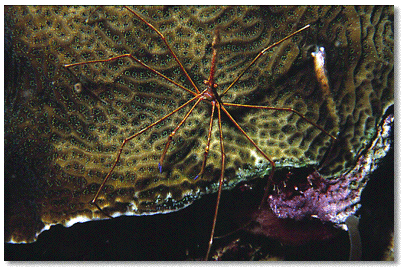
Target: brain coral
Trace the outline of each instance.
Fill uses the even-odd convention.
[[[193,88],[157,34],[122,7],[9,6],[5,11],[6,82],[5,87],[5,233],[7,241],[30,242],[35,240],[39,232],[53,224],[71,225],[75,221],[106,217],[89,203],[115,160],[117,151],[123,140],[165,115],[190,99],[190,94],[166,81],[132,61],[123,58],[112,62],[91,64],[65,69],[63,65],[77,62],[101,59],[129,53],[189,89]],[[330,138],[296,115],[278,111],[232,108],[228,110],[263,151],[275,161],[277,166],[318,166],[324,160],[321,173],[332,176],[350,168],[358,154],[375,133],[377,123],[387,107],[393,104],[393,43],[393,7],[358,7],[328,6],[259,7],[184,6],[180,7],[133,7],[137,12],[162,32],[198,88],[203,89],[203,82],[209,75],[214,29],[220,29],[221,39],[215,79],[220,94],[261,50],[307,24],[311,24],[310,29],[270,50],[249,69],[223,99],[227,102],[293,108],[339,138],[333,148]],[[168,135],[181,120],[186,110],[181,111],[130,142],[125,147],[118,165],[101,194],[99,205],[111,214],[148,214],[169,212],[183,208],[204,194],[217,191],[220,170],[220,150],[217,125],[215,123],[205,176],[195,180],[202,163],[209,123],[209,105],[201,104],[178,131],[167,154],[162,173],[158,172],[157,165]],[[270,168],[265,160],[227,118],[223,120],[223,130],[226,151],[225,188],[230,188],[241,181],[266,174]],[[332,107],[316,79],[311,53],[318,44],[326,49]]]

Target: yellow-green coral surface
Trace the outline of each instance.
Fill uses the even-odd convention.
[[[74,221],[106,218],[90,202],[113,164],[122,141],[170,112],[191,98],[190,94],[127,58],[122,58],[116,61],[65,68],[64,64],[108,58],[128,53],[189,89],[194,89],[158,35],[123,7],[8,6],[5,10],[5,48],[6,52],[5,95],[5,191],[6,195],[5,233],[7,242],[33,242],[40,231],[52,224],[71,225]],[[161,31],[200,91],[204,89],[203,81],[209,78],[214,30],[219,29],[221,37],[215,79],[220,94],[261,50],[306,25],[311,27],[267,52],[250,68],[221,100],[228,102],[295,109],[338,138],[331,150],[331,138],[296,115],[286,112],[268,110],[229,108],[229,112],[261,149],[276,162],[277,167],[317,165],[324,160],[323,175],[334,175],[349,169],[359,152],[373,137],[376,124],[387,107],[393,103],[393,16],[393,7],[322,6],[260,7],[183,6],[179,7],[132,7],[136,12]],[[195,180],[201,166],[209,128],[210,105],[202,101],[175,135],[160,172],[157,165],[168,136],[189,110],[189,106],[128,143],[123,150],[120,162],[99,197],[99,206],[112,215],[129,214],[138,215],[169,212],[183,208],[204,194],[217,191],[221,159],[217,121],[215,117],[210,149],[204,176]],[[226,156],[225,173],[225,187],[229,188],[241,181],[268,174],[270,165],[227,118],[223,116],[223,133]],[[332,103],[322,91],[315,75],[311,53],[316,45],[325,46]]]

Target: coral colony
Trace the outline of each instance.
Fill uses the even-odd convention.
[[[262,49],[297,30],[298,26],[310,25],[309,29],[265,53],[240,79],[224,98],[223,102],[293,108],[338,138],[333,145],[331,138],[296,115],[285,112],[232,107],[230,113],[251,138],[276,163],[276,170],[289,167],[291,173],[300,168],[317,168],[297,187],[287,181],[269,194],[268,203],[273,215],[283,219],[319,219],[343,228],[346,218],[355,212],[367,178],[377,165],[372,159],[388,150],[389,144],[384,132],[394,117],[381,118],[394,101],[393,7],[386,6],[258,7],[186,6],[165,8],[152,6],[132,8],[163,33],[197,86],[201,89],[210,69],[214,28],[220,28],[221,38],[215,75],[220,94]],[[65,64],[107,58],[130,53],[171,79],[188,88],[193,89],[161,39],[121,7],[7,6],[5,10],[5,60],[11,68],[6,70],[5,103],[5,241],[18,243],[33,242],[42,231],[55,224],[70,226],[77,222],[108,218],[90,203],[113,163],[122,141],[180,106],[190,99],[189,93],[161,78],[129,59],[65,68]],[[209,122],[208,110],[202,107],[195,110],[176,134],[159,173],[157,165],[168,136],[184,116],[179,115],[165,120],[127,144],[115,169],[99,196],[99,206],[113,216],[162,214],[180,210],[207,194],[217,192],[221,157],[217,124],[213,125],[210,149],[203,178],[197,176],[201,167]],[[224,188],[229,189],[246,180],[267,176],[271,169],[268,163],[227,118],[222,123],[226,161]],[[327,71],[327,87],[319,83],[322,68]],[[314,65],[314,60],[326,52],[326,63]]]

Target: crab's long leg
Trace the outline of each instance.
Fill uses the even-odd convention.
[[[210,121],[209,129],[208,134],[207,144],[205,149],[203,162],[202,165],[201,170],[197,176],[193,179],[195,180],[199,177],[202,177],[206,165],[207,157],[210,147],[210,143],[212,130],[214,113],[215,109],[215,103],[212,102],[212,107]]]
[[[269,158],[258,146],[246,133],[230,114],[224,107],[225,103],[224,102],[222,107],[221,105],[221,108],[229,118],[235,125],[240,131],[253,145],[261,154],[265,159],[267,159],[271,166],[271,172],[268,178],[268,180],[267,184],[265,188],[264,195],[261,202],[260,207],[261,208],[264,204],[269,191],[269,187],[274,174],[275,169],[275,165],[274,161]]]
[[[213,223],[207,251],[205,259],[206,262],[208,260],[213,241],[216,224],[219,206],[222,190],[224,179],[225,156],[225,153],[223,139],[223,135],[221,121],[221,108],[224,109],[218,101],[214,104],[217,106],[218,114],[218,123],[220,140],[221,154],[221,172],[219,182],[218,194],[216,204]]]
[[[231,116],[228,112],[224,107],[225,106],[229,106],[247,108],[264,109],[269,110],[286,111],[294,113],[301,117],[303,119],[317,128],[333,139],[333,142],[337,140],[335,136],[332,135],[323,128],[312,121],[308,119],[299,112],[293,109],[289,108],[280,108],[265,106],[251,105],[247,105],[228,103],[222,103],[223,105],[222,110],[227,114],[230,119],[236,126],[245,136],[255,147],[270,163],[272,168],[271,169],[271,173],[269,177],[267,185],[265,188],[265,190],[263,198],[261,202],[260,207],[262,207],[265,202],[265,198],[267,197],[269,190],[270,182],[273,176],[275,167],[275,163],[270,159],[265,154],[242,129],[238,124]]]
[[[159,162],[158,167],[161,174],[162,171],[162,165],[163,161],[168,149],[173,137],[174,136],[176,132],[187,119],[192,112],[195,108],[203,99],[203,98],[202,94],[200,94],[196,97],[199,97],[197,101],[191,108],[181,121],[168,137],[167,142],[164,149],[160,159]],[[202,93],[204,93],[203,91]]]
[[[317,124],[310,120],[305,117],[304,115],[297,111],[291,108],[281,108],[265,106],[253,105],[246,105],[230,103],[223,103],[224,106],[228,106],[246,108],[263,109],[270,110],[283,111],[287,111],[293,113],[297,115],[326,134],[326,135],[330,137],[334,140],[336,140],[336,137],[332,135],[323,128]]]
[[[289,35],[282,39],[278,41],[266,48],[261,51],[251,62],[236,78],[223,92],[221,95],[222,96],[226,94],[227,92],[242,76],[261,56],[268,50],[278,45],[288,39],[299,33],[304,30],[310,27],[310,25],[307,25],[302,28]]]
[[[146,127],[141,130],[135,134],[125,139],[124,140],[121,145],[118,151],[118,153],[115,161],[113,165],[108,174],[107,174],[98,190],[91,202],[93,204],[100,210],[102,211],[98,205],[97,206],[96,201],[100,193],[113,171],[119,161],[121,154],[126,143],[143,133],[151,128],[164,120],[180,110],[196,99],[201,97],[200,96],[200,95],[194,97],[171,112],[153,123]]]
[[[76,63],[68,64],[64,65],[64,67],[68,68],[81,65],[106,62],[114,61],[121,58],[127,57],[132,59],[144,67],[156,74],[164,79],[186,91],[195,96],[197,95],[196,93],[185,87],[179,84],[151,67],[144,63],[140,60],[135,57],[131,54],[125,54],[121,55],[109,58],[108,59],[96,60],[85,61]]]
[[[191,78],[174,52],[171,48],[164,35],[151,24],[144,19],[134,11],[130,8],[126,6],[124,6],[124,7],[139,19],[147,25],[159,35],[169,50],[172,56],[173,56],[183,72],[194,88],[199,95],[200,92],[199,90]]]

